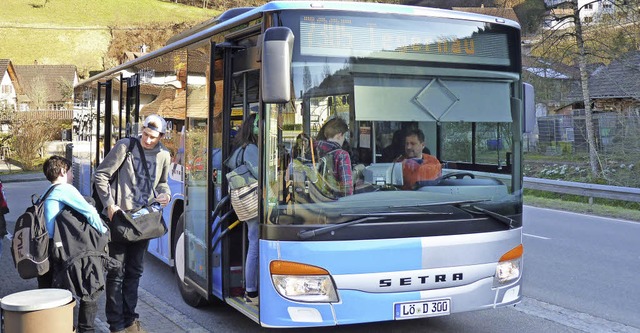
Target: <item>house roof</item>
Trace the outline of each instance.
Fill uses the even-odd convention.
[[[613,61],[607,67],[601,64],[589,69],[590,76],[589,79],[589,91],[591,99],[603,99],[607,98],[630,99],[640,99],[640,51],[632,51]],[[575,100],[582,100],[581,85],[579,83],[568,96]]]
[[[473,13],[493,16],[497,17],[501,17],[507,19],[520,23],[516,14],[513,8],[484,7],[452,7],[452,10],[467,12]]]
[[[589,88],[591,98],[640,98],[640,51],[633,51],[614,61],[607,66],[593,72],[589,80]]]
[[[522,64],[523,70],[543,78],[566,80],[579,79],[579,71],[578,67],[566,65],[560,62],[554,61],[539,57],[527,56],[522,56]]]
[[[18,94],[20,94],[22,90],[21,86],[18,80],[14,67],[9,59],[0,59],[0,73],[3,73],[8,72],[10,78],[13,83],[14,87],[14,88]],[[0,79],[2,78],[0,75]]]
[[[46,84],[47,89],[49,96],[49,101],[65,101],[69,98],[63,96],[60,85],[64,83],[69,83],[73,87],[77,80],[77,70],[75,65],[14,65],[17,75],[17,76],[24,90],[24,94],[28,96],[32,93],[34,83],[39,79],[42,78]]]
[[[9,66],[10,62],[10,60],[9,59],[0,59],[0,73],[6,72]]]

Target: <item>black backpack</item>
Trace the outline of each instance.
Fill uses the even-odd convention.
[[[24,213],[17,219],[14,230],[14,235],[12,241],[12,255],[15,267],[16,267],[21,278],[25,279],[29,279],[44,275],[50,270],[49,251],[49,240],[44,213],[44,202],[50,193],[57,185],[52,185],[44,195],[36,200],[36,194],[32,195],[32,206],[28,207]]]

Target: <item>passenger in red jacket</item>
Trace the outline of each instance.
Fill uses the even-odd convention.
[[[432,155],[422,153],[425,146],[425,137],[423,132],[419,129],[409,129],[405,135],[405,148],[404,155],[401,160],[403,168],[403,189],[409,190],[414,189],[416,182],[426,180],[432,180],[441,176],[442,167],[440,161]]]

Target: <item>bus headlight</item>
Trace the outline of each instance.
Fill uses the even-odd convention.
[[[521,243],[520,245],[514,248],[503,255],[500,259],[496,268],[494,280],[494,287],[498,287],[509,283],[519,278],[521,274],[521,265],[522,261],[523,247]]]
[[[322,268],[305,264],[285,261],[276,260],[270,263],[270,272],[272,281],[277,292],[284,297],[295,301],[320,303],[338,302],[338,297],[334,283],[328,271]]]

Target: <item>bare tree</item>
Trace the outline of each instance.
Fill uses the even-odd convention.
[[[32,81],[28,83],[30,87],[30,92],[27,94],[31,101],[31,107],[37,110],[46,110],[50,95],[49,89],[47,84],[44,78],[40,76],[36,76]]]
[[[590,93],[588,64],[619,56],[611,54],[611,39],[603,38],[604,35],[618,28],[611,23],[616,20],[609,20],[604,17],[592,17],[586,26],[581,19],[581,14],[595,5],[605,3],[598,0],[587,1],[581,4],[576,0],[567,0],[565,1],[554,1],[550,7],[553,19],[556,23],[554,28],[545,33],[541,42],[538,47],[544,49],[547,57],[558,59],[563,62],[578,66],[581,89],[585,112],[586,130],[589,155],[589,162],[592,176],[597,177],[603,176],[603,165],[596,144],[596,135],[593,120],[593,113]],[[637,2],[625,0],[626,1],[606,2],[616,9],[611,12],[618,13],[622,11],[634,11],[637,6],[630,6],[629,2]]]
[[[73,99],[74,87],[72,81],[61,76],[56,83],[61,96],[65,103],[65,107],[68,109],[73,109]]]

